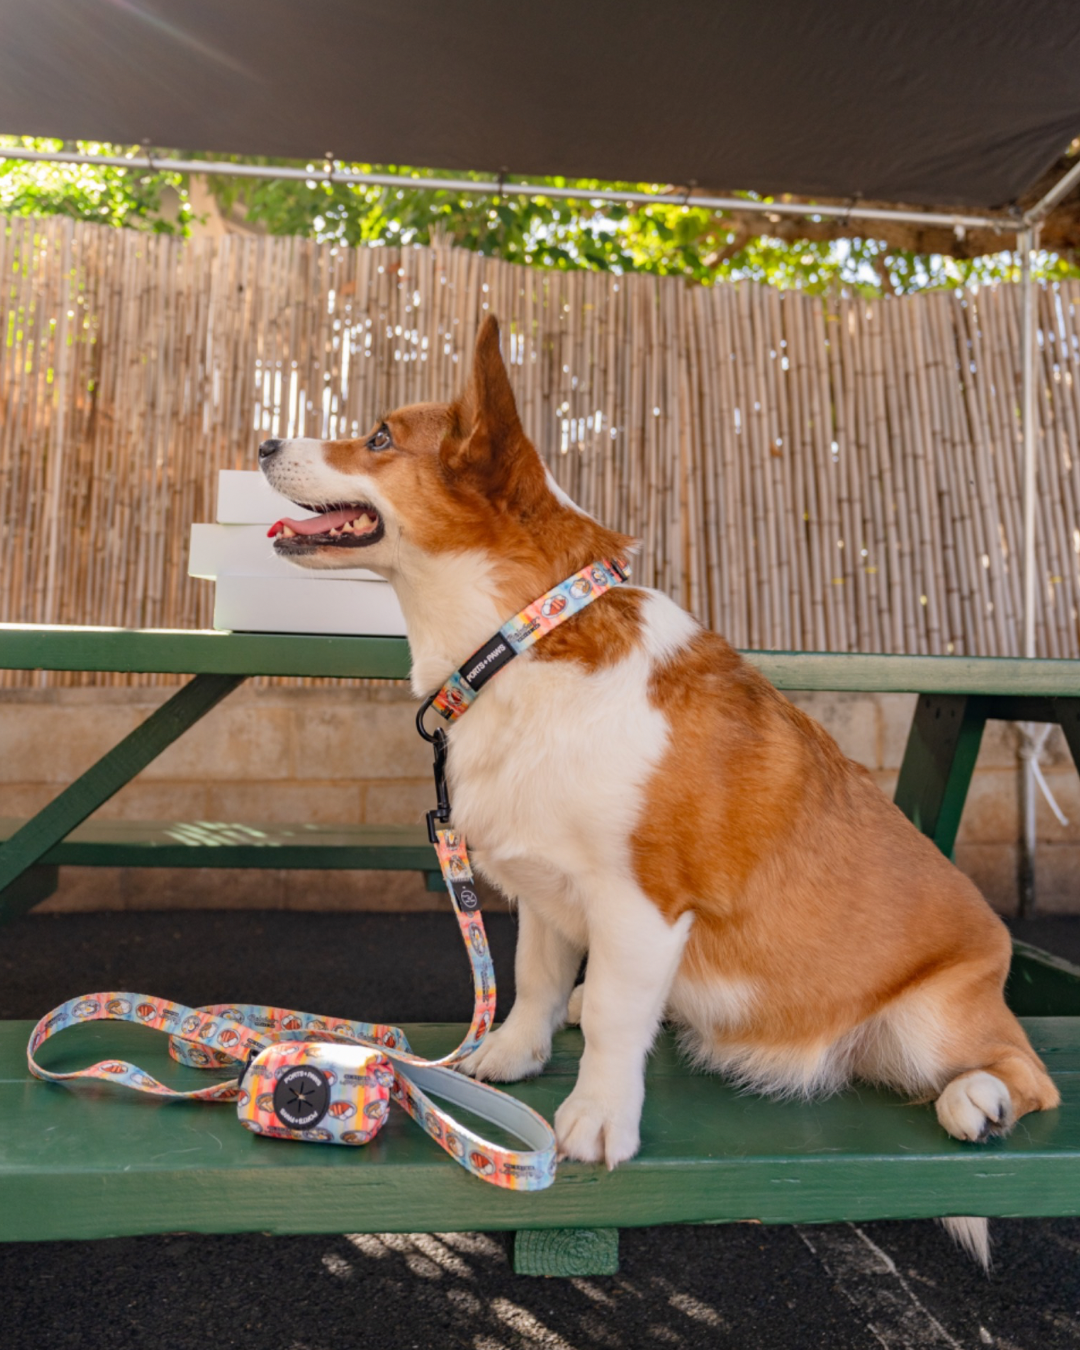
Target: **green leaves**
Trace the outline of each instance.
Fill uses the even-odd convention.
[[[183,175],[172,173],[155,173],[143,170],[128,171],[94,166],[36,163],[0,158],[0,215],[64,215],[110,225],[143,228],[162,233],[185,233],[192,218]],[[28,137],[0,137],[0,157],[5,146],[58,150],[64,147],[62,142]],[[113,147],[91,142],[79,142],[79,149],[88,153],[113,153]]]
[[[551,177],[532,180],[543,186],[581,188],[581,198],[491,196],[485,191],[435,191],[411,185],[423,169],[382,168],[402,176],[392,187],[375,187],[328,182],[322,165],[289,162],[312,173],[307,180],[210,177],[207,181],[217,208],[232,219],[274,234],[306,236],[353,245],[448,243],[524,265],[680,276],[699,283],[746,279],[817,293],[845,290],[870,296],[1015,278],[1014,255],[1005,253],[968,260],[911,253],[861,238],[783,242],[764,233],[746,238],[744,224],[681,199],[679,188]],[[0,214],[62,214],[117,225],[186,235],[197,220],[186,175],[0,160]],[[655,191],[657,200],[643,207],[591,200],[589,193],[601,189]],[[1035,272],[1049,280],[1080,274],[1071,260],[1043,254]],[[5,144],[59,149],[61,142],[0,136],[0,155]],[[118,153],[114,147],[79,142],[80,150]],[[490,175],[456,174],[462,177],[490,187]],[[271,165],[285,162],[247,157],[247,161]],[[358,164],[341,166],[368,172],[376,166]]]

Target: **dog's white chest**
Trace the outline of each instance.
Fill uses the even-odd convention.
[[[522,660],[499,675],[452,731],[449,767],[454,821],[465,833],[481,867],[502,885],[532,895],[571,879],[587,890],[589,874],[629,866],[629,841],[644,802],[644,788],[667,744],[667,721],[647,700],[648,661],[642,652],[598,673],[589,673],[573,663]]]

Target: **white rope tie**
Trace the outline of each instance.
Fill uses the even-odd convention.
[[[1069,823],[1057,802],[1044,776],[1040,761],[1040,756],[1054,724],[1021,723],[1021,744],[1019,750],[1019,756],[1022,762],[1030,762],[1033,775],[1046,801],[1060,824],[1064,827]]]

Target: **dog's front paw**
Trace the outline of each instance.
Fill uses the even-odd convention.
[[[558,1150],[561,1157],[587,1162],[604,1162],[609,1170],[635,1155],[640,1145],[640,1104],[627,1105],[603,1100],[577,1087],[556,1111],[555,1126]]]
[[[550,1055],[550,1040],[520,1033],[509,1023],[489,1033],[481,1045],[458,1066],[462,1072],[479,1080],[501,1082],[513,1082],[535,1076],[542,1070]]]
[[[1007,1134],[1014,1124],[1015,1114],[1011,1096],[1005,1083],[994,1074],[980,1070],[965,1073],[949,1082],[936,1101],[936,1114],[941,1125],[953,1137],[974,1142],[984,1142],[989,1136]]]

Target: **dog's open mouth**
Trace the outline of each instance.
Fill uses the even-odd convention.
[[[286,554],[303,553],[315,548],[332,547],[355,548],[369,546],[383,537],[384,529],[382,518],[374,507],[365,503],[345,505],[331,504],[317,506],[298,503],[302,510],[318,513],[306,519],[282,518],[269,527],[268,536],[274,540],[275,551]]]

